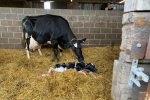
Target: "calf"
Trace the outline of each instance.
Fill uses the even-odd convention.
[[[48,72],[47,74],[42,74],[42,76],[46,76],[50,74],[52,71],[63,72],[68,69],[74,69],[78,71],[80,73],[86,76],[87,76],[85,72],[82,71],[84,70],[90,74],[95,78],[97,77],[91,72],[97,72],[97,70],[93,64],[91,63],[85,64],[87,63],[77,62],[70,62],[72,63],[68,63],[67,65],[64,63],[60,64],[56,64],[54,68],[51,67]],[[42,77],[40,76],[36,77],[38,78]]]

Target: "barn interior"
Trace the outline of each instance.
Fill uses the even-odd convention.
[[[121,10],[123,10],[123,8],[124,0],[7,0],[7,3],[5,0],[1,0],[0,3],[0,7],[11,7],[28,8],[44,8],[44,5],[47,4],[51,6],[51,9],[81,9],[94,10],[92,9],[101,10],[105,10],[105,8],[110,10],[114,9],[114,6],[117,5],[119,5],[115,7]]]
[[[149,66],[150,62],[148,54],[149,48],[150,18],[149,20],[150,2],[145,0],[52,0],[4,0],[0,0],[0,80],[0,98],[5,99],[15,99],[20,100],[24,99],[53,100],[84,100],[82,99],[91,100],[138,100],[150,99],[150,84],[148,87],[148,76],[150,76],[150,70]],[[99,72],[93,74],[97,77],[95,79],[87,73],[87,77],[74,70],[68,70],[62,73],[56,72],[52,72],[50,75],[37,78],[36,77],[46,73],[50,67],[54,67],[57,63],[53,60],[54,54],[51,46],[42,46],[42,56],[39,55],[37,49],[35,52],[29,51],[32,58],[28,59],[24,47],[21,43],[22,27],[21,20],[27,16],[34,16],[42,15],[46,14],[50,14],[62,16],[64,18],[68,21],[71,29],[75,36],[79,39],[88,38],[82,45],[82,49],[85,63],[93,63]],[[58,53],[59,64],[60,63],[77,62],[77,57],[68,49],[63,51],[63,55],[61,58]],[[138,65],[134,66],[133,67],[134,61],[138,61]],[[136,43],[136,46],[132,45]],[[133,54],[135,54],[133,58]],[[139,72],[137,76],[137,72]]]

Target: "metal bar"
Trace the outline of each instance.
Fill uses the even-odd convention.
[[[133,75],[132,80],[138,87],[142,87],[141,86],[140,82],[136,80],[134,76]]]
[[[133,83],[132,79],[134,78],[131,78],[135,76],[136,75],[132,72],[132,68],[137,68],[138,62],[138,60],[133,59],[132,64],[132,65],[129,78],[128,84],[128,88],[132,88],[133,87]]]
[[[144,71],[144,68],[142,67],[138,67],[139,72],[140,71]]]
[[[132,68],[131,71],[139,77],[145,82],[148,82],[149,78],[147,75],[142,72],[137,69],[139,68]]]

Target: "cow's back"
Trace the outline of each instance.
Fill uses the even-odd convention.
[[[71,30],[67,21],[68,20],[66,20],[60,16],[50,15],[47,15],[43,16],[37,19],[35,23],[33,36],[37,41],[38,42],[40,42],[40,44],[46,43],[48,41],[55,40],[62,36],[67,34],[67,33],[71,31]],[[38,41],[42,39],[45,39],[41,41]]]

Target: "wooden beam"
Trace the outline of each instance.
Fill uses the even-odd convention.
[[[83,3],[115,3],[121,0],[78,0],[78,2]],[[51,1],[53,0],[25,0],[27,1],[36,2],[40,2]],[[59,2],[70,2],[70,0],[54,0],[52,1]]]

